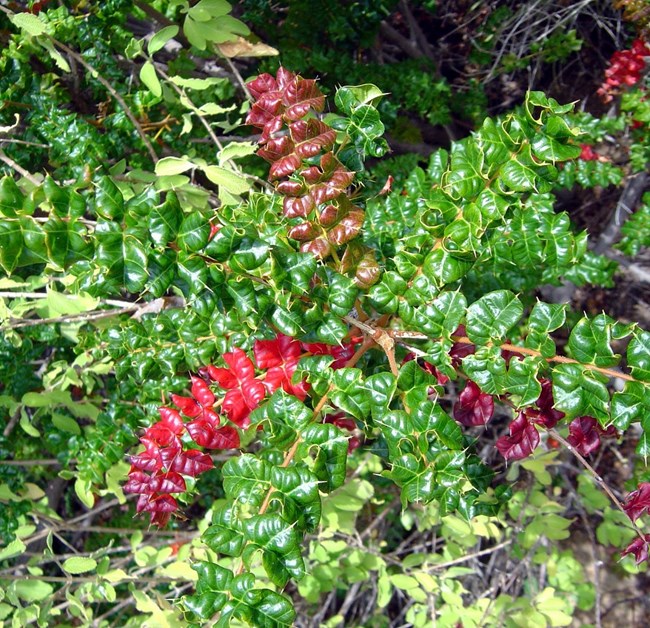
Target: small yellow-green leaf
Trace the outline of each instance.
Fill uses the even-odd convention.
[[[81,429],[77,422],[72,418],[62,414],[57,413],[53,413],[52,418],[52,422],[55,427],[60,430],[76,435],[81,435]]]
[[[162,95],[162,87],[157,75],[155,68],[151,62],[147,61],[142,66],[139,73],[140,79],[145,86],[151,91],[154,96],[159,97]]]
[[[84,505],[91,509],[94,505],[94,496],[90,489],[91,489],[91,485],[89,481],[78,478],[77,479],[74,486],[76,495]]]
[[[124,570],[120,569],[114,569],[102,575],[102,578],[106,580],[111,583],[115,583],[119,582],[123,580],[127,580],[134,577],[128,575]]]
[[[10,16],[10,19],[13,24],[25,31],[28,35],[37,36],[48,33],[48,26],[37,16],[26,12],[22,12]]]
[[[71,574],[76,574],[85,573],[96,569],[98,563],[93,558],[79,556],[69,558],[64,561],[62,566],[65,571]]]
[[[218,166],[213,165],[206,166],[203,170],[208,179],[217,185],[224,188],[230,193],[235,195],[242,194],[248,191],[251,187],[249,183],[243,176],[225,168]]]
[[[12,541],[4,548],[0,552],[0,560],[4,560],[21,554],[26,548],[25,544],[19,539],[17,538]]]
[[[165,157],[158,161],[155,166],[155,173],[160,176],[171,176],[180,174],[195,166],[189,159],[174,157]]]
[[[178,34],[179,28],[177,25],[171,25],[164,28],[152,36],[148,44],[148,53],[151,55],[163,48],[167,42]]]

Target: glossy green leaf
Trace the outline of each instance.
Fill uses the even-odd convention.
[[[554,400],[556,409],[563,411],[567,415],[567,419],[571,419],[577,416],[591,416],[606,422],[609,418],[608,408],[609,402],[609,395],[606,384],[606,378],[577,364],[559,364],[553,368],[552,375]]]
[[[183,602],[185,606],[202,620],[207,621],[217,612],[221,610],[229,598],[230,588],[233,578],[233,572],[212,562],[202,561],[194,561],[192,567],[198,574],[195,595],[184,597]]]
[[[635,329],[627,349],[627,363],[634,377],[645,382],[650,382],[650,332],[639,329]]]
[[[300,447],[314,459],[313,471],[320,481],[322,491],[328,492],[343,485],[346,474],[346,466],[348,451],[348,441],[339,428],[329,424],[311,424],[302,433],[303,445]]]
[[[499,290],[487,294],[468,307],[466,328],[468,337],[474,342],[480,344],[486,344],[491,341],[499,343],[504,341],[507,334],[523,315],[523,307],[520,301],[512,292],[505,290]]]
[[[19,213],[23,206],[24,196],[12,177],[8,176],[3,176],[0,180],[0,215],[7,217],[14,217]]]
[[[245,540],[242,523],[232,508],[226,505],[215,510],[211,524],[203,534],[202,538],[209,547],[216,552],[230,556],[240,556],[243,549]]]
[[[0,220],[0,265],[6,273],[10,275],[17,266],[23,249],[23,236],[19,221]]]
[[[204,248],[208,241],[210,233],[210,225],[205,215],[199,212],[192,212],[185,216],[179,228],[177,236],[177,242],[180,249],[189,252],[195,252]]]
[[[105,176],[100,178],[97,184],[95,198],[95,210],[99,216],[106,219],[118,221],[122,219],[124,210],[124,199],[122,194],[113,181],[108,177]]]
[[[330,395],[332,403],[354,417],[362,421],[367,417],[370,412],[370,404],[367,391],[365,387],[360,369],[354,368],[342,368],[335,371],[332,380],[334,387]]]
[[[227,496],[242,503],[260,506],[270,486],[271,476],[271,465],[265,461],[251,454],[242,454],[242,455],[230,458],[222,467],[223,485]]]
[[[540,359],[534,357],[528,356],[522,359],[518,359],[512,358],[509,363],[506,381],[506,387],[509,393],[515,396],[516,400],[516,406],[520,407],[533,404],[538,399],[541,392],[541,386],[537,378],[537,375],[541,365]]]
[[[262,561],[266,572],[271,581],[278,587],[284,587],[290,577],[298,580],[305,575],[305,567],[300,548],[299,539],[296,529],[278,515],[272,514],[265,514],[252,516],[243,523],[246,537],[250,544],[245,550],[243,559],[260,549],[262,550]]]

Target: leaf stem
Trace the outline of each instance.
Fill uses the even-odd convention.
[[[616,507],[620,511],[628,518],[636,534],[645,542],[645,536],[636,523],[630,519],[629,515],[625,511],[623,505],[603,479],[583,456],[563,437],[552,427],[546,430],[549,435],[560,443],[575,456],[591,476],[601,489],[605,492]]]

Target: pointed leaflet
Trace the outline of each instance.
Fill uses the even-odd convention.
[[[205,542],[213,551],[230,556],[240,556],[245,542],[242,522],[231,507],[224,505],[217,509],[213,515],[212,523],[201,536]]]
[[[333,378],[334,389],[330,395],[333,404],[361,421],[365,420],[370,411],[370,405],[367,391],[364,385],[361,370],[354,368],[342,368],[335,372]]]
[[[629,554],[634,554],[635,560],[637,566],[648,560],[648,553],[650,546],[650,534],[646,534],[642,537],[636,537],[621,553],[621,558]]]
[[[233,576],[232,572],[212,562],[196,561],[190,566],[198,573],[195,595],[187,596],[183,599],[184,606],[194,613],[203,621],[208,621],[214,614],[222,609],[229,597],[229,591]]]
[[[425,465],[422,460],[417,458],[411,454],[405,454],[396,458],[392,462],[392,470],[387,474],[396,484],[402,488],[401,498],[404,509],[408,503],[420,502],[427,503],[432,500],[434,489],[434,471]]]
[[[251,517],[243,523],[246,537],[250,544],[245,548],[243,557],[245,562],[249,562],[253,555],[260,549],[262,550],[262,562],[268,576],[275,585],[281,588],[285,586],[289,578],[300,579],[305,575],[305,566],[301,553],[298,534],[295,527],[289,524],[278,515],[274,514],[265,514]]]
[[[458,422],[467,427],[476,426],[485,426],[492,417],[494,410],[494,404],[493,397],[482,392],[475,383],[469,380],[461,393],[453,407],[453,416]]]
[[[299,450],[311,457],[314,461],[312,470],[321,482],[321,491],[328,492],[343,485],[346,474],[346,466],[348,451],[348,441],[339,428],[329,424],[317,424],[308,426],[302,433],[302,443]]]
[[[299,527],[305,529],[308,533],[316,530],[320,521],[321,513],[321,501],[319,493],[319,481],[313,473],[304,467],[276,467],[272,468],[271,483],[275,490],[271,495],[270,509],[275,501],[280,501],[282,517],[290,523],[298,522]]]
[[[603,313],[591,319],[584,317],[575,325],[571,332],[567,346],[571,356],[584,364],[593,364],[599,367],[608,367],[615,366],[621,357],[615,354],[610,345],[611,341],[623,338],[630,333],[630,327],[614,321]]]
[[[650,382],[650,332],[639,329],[633,331],[633,336],[628,346],[627,353],[627,362],[634,377],[645,382]]]
[[[609,421],[608,405],[609,401],[609,393],[606,386],[607,379],[601,375],[587,370],[579,364],[559,364],[553,368],[552,376],[555,407],[566,414],[567,418],[573,418],[577,416],[593,416],[599,420]]]
[[[499,290],[487,294],[471,305],[467,311],[467,318],[466,329],[468,337],[477,344],[486,344],[490,341],[498,344],[504,340],[507,334],[523,315],[523,306],[517,297],[511,292],[507,290]]]
[[[569,424],[569,435],[566,440],[582,455],[586,456],[599,449],[601,443],[600,438],[601,431],[598,422],[592,417],[585,416],[576,418]]]
[[[242,503],[260,506],[270,486],[271,474],[272,467],[268,462],[251,454],[241,454],[243,455],[231,458],[222,467],[223,481],[223,486],[227,496]]]

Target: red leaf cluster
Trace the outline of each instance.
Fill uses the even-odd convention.
[[[151,516],[151,522],[160,526],[164,526],[178,506],[177,501],[171,494],[184,492],[186,487],[183,476],[194,477],[213,467],[210,456],[196,450],[185,451],[181,436],[188,428],[178,411],[167,407],[160,407],[161,420],[145,430],[144,436],[139,440],[144,447],[144,452],[131,457],[131,467],[128,480],[124,487],[124,492],[139,494],[136,512],[148,512]]]
[[[185,477],[195,477],[214,467],[211,456],[196,449],[187,449],[183,438],[186,433],[197,446],[207,449],[236,449],[240,447],[240,433],[231,425],[220,425],[222,417],[215,409],[220,407],[227,419],[242,429],[250,427],[250,415],[266,396],[281,388],[302,401],[307,397],[309,387],[305,381],[294,383],[292,379],[300,359],[304,355],[331,355],[335,358],[332,368],[341,368],[354,356],[355,346],[361,339],[355,338],[343,345],[332,346],[320,343],[304,343],[280,334],[272,340],[256,340],[253,350],[255,364],[242,349],[236,348],[222,356],[227,367],[207,366],[199,370],[203,377],[191,376],[191,396],[170,395],[178,410],[168,407],[159,408],[160,420],[146,430],[140,441],[144,448],[142,452],[131,457],[131,469],[123,491],[139,495],[136,511],[150,513],[153,525],[164,526],[179,505],[173,495],[186,491]],[[332,422],[348,430],[357,429],[353,421],[335,416]],[[218,400],[206,377],[227,392]],[[354,434],[350,440],[350,451],[359,445],[359,438]]]
[[[637,489],[628,495],[623,505],[623,509],[632,521],[636,521],[640,516],[648,512],[650,508],[650,482],[642,482],[638,484]]]
[[[301,218],[305,220],[291,226],[289,237],[300,242],[300,251],[324,259],[330,257],[335,249],[348,243],[360,233],[364,218],[364,211],[350,200],[348,190],[356,175],[341,163],[332,150],[337,138],[335,130],[312,114],[324,109],[324,96],[313,80],[306,80],[280,67],[275,77],[264,73],[248,85],[255,100],[246,119],[247,123],[262,130],[258,155],[270,163],[269,180],[275,182],[277,191],[283,196],[283,214],[288,218]],[[373,259],[358,259],[356,266],[345,272],[356,271],[357,282],[367,288],[369,275],[366,267],[369,262],[377,262]]]
[[[551,380],[541,377],[540,382],[542,389],[539,397],[536,403],[537,408],[527,408],[523,411],[531,421],[548,429],[555,427],[560,420],[566,415],[562,412],[554,409],[554,400],[552,390],[552,384]]]
[[[511,423],[509,427],[509,435],[500,437],[496,443],[496,447],[506,460],[518,460],[528,457],[535,449],[539,445],[540,439],[539,433],[533,423],[529,420],[524,412],[520,412],[517,416]]]
[[[610,65],[605,72],[606,79],[597,92],[597,93],[605,103],[610,102],[616,94],[620,93],[620,88],[624,86],[632,86],[640,81],[646,65],[646,58],[650,56],[650,49],[646,43],[639,39],[633,42],[631,49],[615,52],[610,61]]]
[[[609,426],[607,430],[603,429],[595,418],[588,416],[576,417],[569,425],[569,435],[566,440],[582,455],[587,456],[600,448],[602,436],[617,436],[616,430],[613,426]]]
[[[486,425],[493,415],[494,409],[494,401],[492,395],[483,393],[475,382],[469,380],[453,407],[453,416],[458,422],[467,427]]]
[[[623,557],[629,554],[633,554],[637,565],[641,564],[643,562],[648,560],[648,551],[650,544],[650,534],[646,534],[643,538],[637,537],[621,552],[621,556]]]

